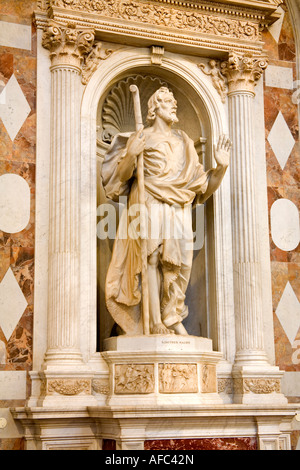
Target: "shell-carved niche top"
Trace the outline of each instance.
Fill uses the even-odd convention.
[[[132,94],[129,89],[132,84],[136,85],[139,88],[143,122],[146,128],[147,123],[146,119],[148,110],[148,100],[155,91],[162,86],[166,86],[170,89],[172,89],[168,84],[157,77],[136,75],[119,81],[115,85],[110,91],[104,101],[101,115],[102,133],[101,140],[109,145],[115,135],[122,132],[131,132],[135,131],[135,120]]]

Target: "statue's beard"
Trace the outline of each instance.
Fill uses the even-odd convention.
[[[179,120],[176,114],[172,115],[172,117],[171,124],[173,125],[177,123],[178,123]]]
[[[173,125],[179,122],[178,118],[176,114],[176,112],[168,113],[164,111],[160,110],[159,115],[163,120],[169,124]]]

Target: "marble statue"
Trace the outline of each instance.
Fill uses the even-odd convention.
[[[146,257],[148,297],[146,299],[149,310],[149,327],[145,334],[173,334],[188,335],[182,321],[188,316],[188,309],[184,302],[191,271],[193,254],[191,210],[192,204],[203,204],[219,187],[229,164],[231,141],[225,136],[221,136],[214,148],[214,156],[217,164],[216,168],[205,171],[200,163],[193,142],[183,131],[173,129],[173,124],[177,123],[177,104],[172,92],[167,87],[160,87],[149,100],[147,120],[150,126],[146,128],[141,127],[137,132],[116,135],[104,159],[102,170],[102,179],[107,198],[117,202],[121,196],[128,196],[127,210],[122,213],[113,249],[112,256],[106,279],[106,302],[108,310],[124,335],[145,335],[143,325],[141,272],[142,268],[141,245],[143,241],[139,233],[139,226],[134,219],[139,202],[139,194],[137,176],[137,164],[140,154],[143,159],[143,179],[147,228],[146,245]],[[173,230],[170,235],[170,224]]]

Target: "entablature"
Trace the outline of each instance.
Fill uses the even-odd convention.
[[[75,24],[79,27],[94,29],[95,37],[110,42],[120,42],[126,45],[137,45],[141,46],[162,45],[168,50],[196,54],[219,56],[230,51],[260,55],[263,47],[261,33],[262,29],[276,19],[276,10],[282,0],[217,0],[194,1],[176,0],[40,0],[38,3],[37,24],[41,26],[51,19],[63,25]]]

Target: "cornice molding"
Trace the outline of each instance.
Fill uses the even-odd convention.
[[[220,0],[216,2],[212,0],[196,1],[163,0],[38,0],[37,27],[43,27],[43,16],[50,18],[62,24],[75,23],[78,27],[94,29],[97,36],[102,39],[104,34],[106,40],[117,43],[119,34],[123,35],[127,44],[136,44],[148,46],[153,44],[173,48],[184,46],[190,49],[187,53],[195,53],[195,49],[209,49],[217,53],[235,50],[239,52],[251,52],[258,55],[262,49],[261,29],[271,21],[271,15],[276,11],[279,0],[267,0],[263,1],[253,0]]]

